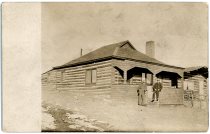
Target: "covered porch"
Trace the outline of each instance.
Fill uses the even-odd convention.
[[[159,79],[163,85],[163,88],[181,89],[182,87],[182,79],[183,79],[178,73],[174,72],[165,71],[161,71],[155,74],[150,70],[146,68],[140,67],[134,67],[130,69],[126,70],[123,70],[116,66],[114,66],[114,85],[138,85],[143,81],[145,81],[146,82],[148,86],[152,85],[157,81],[155,80]]]
[[[146,95],[147,95],[147,100],[148,102],[152,100],[152,87],[158,78],[160,80],[163,86],[163,88],[161,92],[160,93],[159,103],[162,104],[183,104],[183,76],[181,71],[164,67],[158,66],[151,66],[143,64],[137,63],[139,64],[126,64],[122,65],[122,63],[118,64],[115,63],[113,66],[114,75],[112,85],[116,88],[122,88],[117,91],[125,90],[125,88],[127,93],[123,94],[126,96],[126,94],[130,94],[130,90],[135,98],[136,93],[136,89],[138,85],[139,85],[141,81],[145,81],[147,84],[147,89],[148,91]]]

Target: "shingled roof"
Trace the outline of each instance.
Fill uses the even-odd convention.
[[[134,60],[148,63],[161,65],[166,66],[179,68],[181,67],[179,67],[168,65],[154,58],[148,56],[136,50],[132,44],[127,40],[121,42],[108,45],[105,46],[95,50],[96,51],[93,51],[80,57],[65,64],[60,66],[54,67],[54,69],[69,67],[78,65],[90,63],[99,61],[104,60],[115,58],[122,59]]]

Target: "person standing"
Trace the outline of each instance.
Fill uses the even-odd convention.
[[[138,87],[137,91],[138,95],[138,105],[146,106],[144,105],[146,105],[145,98],[146,100],[146,95],[147,87],[145,82],[143,80]]]
[[[157,79],[157,81],[153,86],[153,92],[152,101],[150,102],[154,102],[156,96],[156,101],[160,100],[159,99],[159,92],[161,92],[162,88],[163,88],[161,83],[159,79]]]

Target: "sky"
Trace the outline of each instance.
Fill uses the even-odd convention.
[[[41,24],[42,28],[41,32],[42,36],[42,71],[43,73],[53,68],[52,67],[64,64],[80,56],[80,49],[83,48],[83,55],[105,45],[120,42],[128,39],[134,47],[140,52],[145,53],[145,46],[146,42],[151,40],[155,42],[155,58],[167,64],[181,67],[202,66],[208,66],[208,6],[204,3],[42,3],[42,15]]]

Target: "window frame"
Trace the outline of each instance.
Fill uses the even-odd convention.
[[[96,69],[92,69],[91,72],[91,82],[92,84],[96,84],[97,78],[97,70]],[[93,83],[93,73],[95,70],[95,79]]]
[[[97,69],[95,68],[91,69],[87,69],[85,73],[85,85],[95,85],[97,81]],[[90,83],[88,82],[87,84],[87,72],[90,71]],[[95,73],[96,77],[95,75],[95,80],[93,83],[93,72],[95,69]]]
[[[146,73],[142,72],[141,77],[141,81],[143,81],[148,85],[153,85],[153,74],[149,73]],[[148,74],[149,75],[151,76],[149,80],[148,78]],[[143,76],[144,76],[144,77],[143,78]],[[149,82],[148,83],[148,81],[149,81]]]

